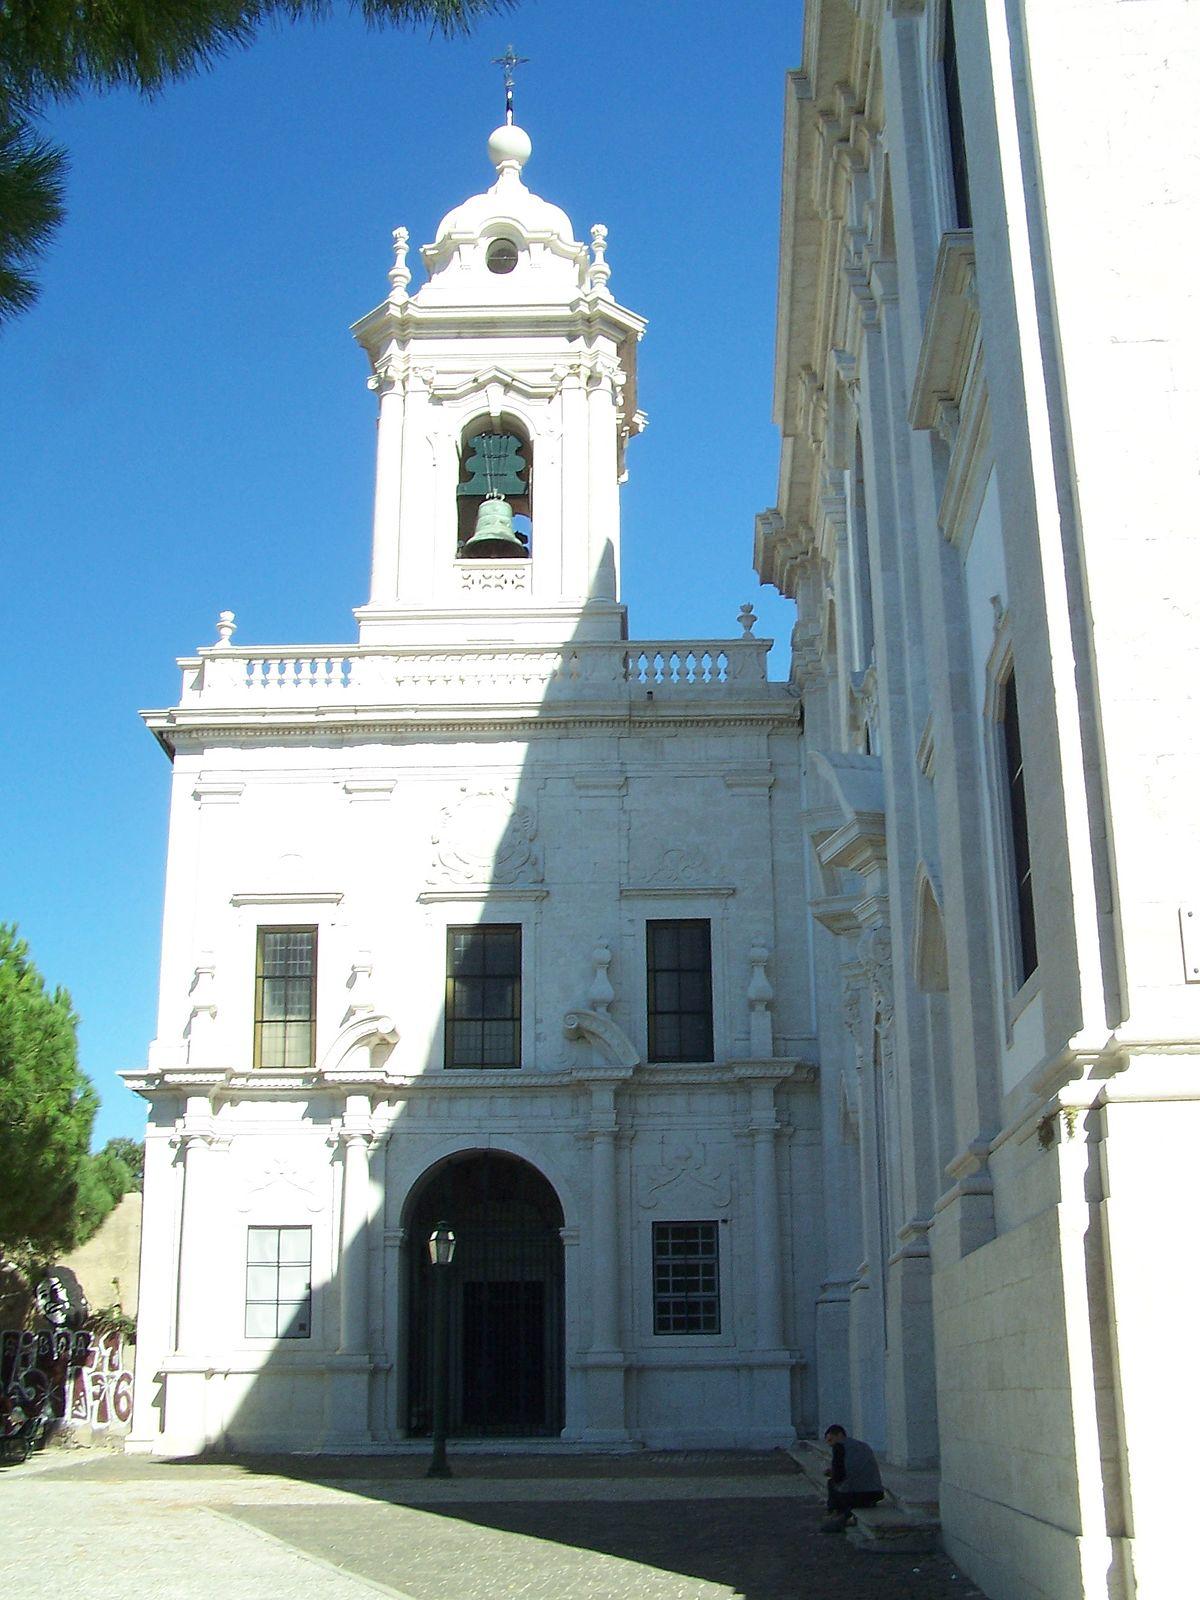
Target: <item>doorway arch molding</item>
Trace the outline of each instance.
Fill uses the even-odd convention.
[[[389,1153],[395,1161],[394,1179],[398,1202],[393,1227],[407,1229],[411,1212],[421,1193],[439,1170],[454,1160],[475,1155],[490,1155],[518,1159],[531,1167],[552,1187],[562,1212],[564,1233],[579,1229],[582,1213],[578,1197],[560,1162],[547,1155],[541,1141],[507,1134],[482,1141],[477,1138],[450,1135],[443,1139],[431,1140],[416,1135],[412,1142],[422,1146],[410,1165],[404,1158],[404,1138],[389,1140]]]

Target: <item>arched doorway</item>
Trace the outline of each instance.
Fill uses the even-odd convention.
[[[433,1287],[426,1241],[438,1221],[448,1222],[457,1237],[456,1257],[448,1270],[449,1434],[461,1436],[557,1435],[563,1425],[564,1364],[562,1210],[552,1187],[530,1164],[510,1155],[475,1151],[448,1160],[428,1178],[411,1199],[407,1222],[409,1289],[408,1431],[415,1436],[431,1432]]]

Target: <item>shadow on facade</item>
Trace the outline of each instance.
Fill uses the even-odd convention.
[[[196,799],[254,807],[282,761],[305,780],[273,790],[271,827],[284,853],[245,894],[223,887],[228,860],[260,838],[254,816],[212,825],[212,862],[194,862],[222,884],[196,921],[237,914],[243,952],[257,939],[255,1069],[227,1067],[234,1041],[203,954],[194,971],[186,1064],[154,1108],[177,1150],[178,1304],[143,1311],[144,1347],[167,1353],[140,1382],[136,1448],[174,1455],[268,1447],[351,1456],[427,1437],[433,1348],[427,1237],[443,1221],[460,1237],[449,1276],[450,1436],[465,1440],[561,1438],[580,1449],[705,1440],[772,1446],[815,1424],[815,1377],[792,1347],[815,1342],[791,1324],[781,1193],[819,1188],[808,1145],[780,1138],[809,1117],[816,1072],[775,1054],[766,968],[777,936],[769,802],[779,735],[796,774],[797,704],[766,678],[767,651],[745,606],[740,639],[629,643],[618,593],[619,485],[626,439],[638,430],[634,353],[641,321],[608,300],[601,229],[589,280],[597,299],[585,349],[533,383],[486,368],[441,390],[409,366],[387,310],[369,354],[381,396],[374,598],[359,613],[362,643],[345,654],[259,651],[223,640],[186,667],[182,711],[149,718],[194,763]],[[438,607],[419,590],[429,507],[390,498],[401,449],[407,472],[449,462],[461,434],[477,506],[472,539],[438,536]],[[263,936],[310,945],[307,1029],[320,1018],[318,1054],[260,1060],[267,989]],[[704,962],[663,961],[681,995],[654,1011],[667,1043],[647,1049],[650,928],[703,930]],[[543,593],[502,496],[534,504],[530,461],[546,472],[554,513],[530,537],[548,576]],[[643,1144],[636,1102],[647,1053],[659,1078]]]

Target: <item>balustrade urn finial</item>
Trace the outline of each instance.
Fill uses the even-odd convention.
[[[401,226],[393,230],[394,263],[389,273],[390,289],[389,300],[393,303],[399,303],[407,298],[407,287],[412,275],[407,265],[407,253],[409,241],[409,233],[406,227]]]
[[[230,647],[232,636],[236,629],[235,613],[230,610],[224,610],[219,613],[217,628],[217,636],[216,647]]]
[[[770,949],[766,936],[758,934],[752,940],[749,952],[750,972],[747,994],[750,1017],[750,1045],[752,1057],[768,1059],[774,1056],[773,1027],[770,1013],[775,993],[765,970],[770,954]]]
[[[611,949],[605,940],[599,940],[593,950],[592,957],[594,972],[588,998],[593,1009],[603,1015],[607,1015],[609,1007],[615,997],[615,993],[608,975],[608,969],[612,959]]]
[[[591,227],[592,262],[589,273],[589,283],[592,288],[605,291],[611,274],[611,268],[606,259],[608,229],[605,225],[598,223]]]
[[[751,603],[747,602],[741,606],[738,615],[738,620],[741,626],[743,638],[754,638],[753,629],[758,619]]]

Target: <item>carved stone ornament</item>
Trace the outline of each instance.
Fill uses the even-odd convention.
[[[885,1032],[891,1028],[894,1014],[891,941],[888,932],[882,928],[867,929],[860,940],[857,954],[867,979],[878,1015],[880,1028]]]
[[[602,939],[595,946],[592,954],[593,976],[588,996],[591,1007],[598,1014],[607,1015],[615,994],[609,976],[609,969],[612,959],[611,947]]]
[[[505,784],[474,790],[463,784],[457,797],[443,808],[432,842],[433,858],[428,880],[430,884],[477,885],[532,885],[543,881],[542,853],[536,844],[536,814],[530,806],[517,804],[511,788]]]
[[[843,975],[843,1019],[852,1039],[860,1066],[871,1057],[870,1041],[873,1024],[873,1008],[869,996],[869,985],[861,969],[847,967]]]
[[[732,1182],[728,1165],[707,1162],[705,1146],[701,1143],[693,1144],[688,1136],[665,1135],[660,1143],[661,1159],[659,1165],[640,1168],[637,1185],[639,1203],[645,1209],[652,1209],[668,1198],[674,1203],[682,1197],[677,1191],[692,1190],[696,1203],[718,1210],[728,1209],[732,1196]]]
[[[278,1187],[291,1188],[302,1196],[307,1210],[315,1214],[325,1209],[325,1199],[319,1191],[321,1186],[315,1174],[303,1171],[279,1155],[268,1161],[260,1171],[244,1183],[237,1203],[239,1212],[248,1212],[257,1199],[269,1190]]]
[[[649,854],[632,869],[631,876],[633,881],[646,887],[667,888],[681,886],[686,887],[711,882],[712,874],[708,864],[697,850],[680,848],[665,848],[655,856]]]

